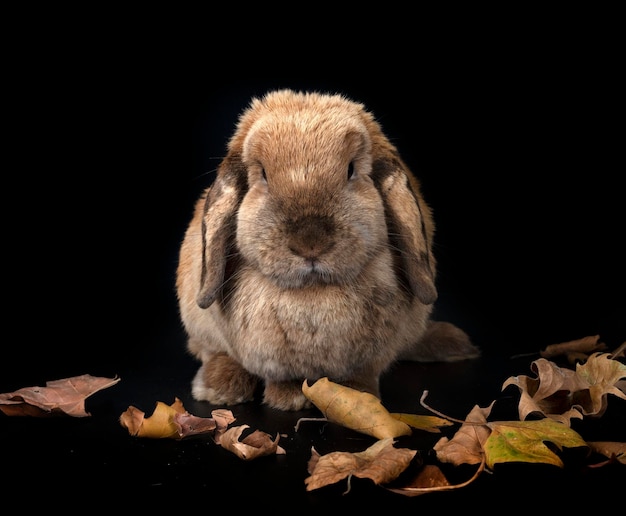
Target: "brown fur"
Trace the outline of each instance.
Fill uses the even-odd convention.
[[[199,199],[182,243],[176,283],[182,321],[189,336],[188,348],[202,363],[191,388],[195,398],[217,404],[239,403],[251,400],[258,382],[263,381],[265,403],[281,410],[297,410],[310,405],[300,390],[304,378],[310,382],[322,377],[379,395],[379,377],[394,361],[404,358],[423,361],[467,359],[480,354],[464,331],[450,324],[429,320],[437,294],[435,286],[436,262],[431,249],[435,228],[430,208],[422,197],[419,183],[365,107],[342,96],[281,90],[253,100],[240,118],[214,182]]]

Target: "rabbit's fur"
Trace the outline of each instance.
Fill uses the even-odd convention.
[[[311,406],[300,389],[305,378],[310,383],[321,377],[380,396],[379,377],[395,360],[452,361],[476,357],[480,353],[463,331],[449,323],[429,320],[437,294],[435,283],[436,262],[432,252],[434,225],[430,209],[422,197],[419,184],[368,110],[341,95],[278,90],[254,99],[241,116],[213,184],[202,193],[181,245],[176,284],[182,322],[188,335],[188,349],[202,363],[192,383],[193,398],[217,404],[233,404],[251,401],[258,387],[263,386],[263,402],[276,409],[297,410]]]

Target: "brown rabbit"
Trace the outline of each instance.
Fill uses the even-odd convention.
[[[241,116],[214,183],[204,191],[197,203],[181,247],[176,284],[182,322],[188,335],[188,349],[202,364],[192,383],[193,398],[217,404],[233,404],[251,401],[261,380],[264,386],[263,402],[276,409],[297,410],[311,406],[300,390],[304,379],[311,383],[321,377],[379,396],[379,377],[395,361],[402,359],[425,361],[456,361],[480,355],[464,331],[449,323],[429,320],[437,294],[435,283],[436,262],[432,252],[434,226],[430,210],[420,192],[420,186],[373,117],[363,106],[341,95],[279,90],[254,99]]]

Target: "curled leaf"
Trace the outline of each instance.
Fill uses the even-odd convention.
[[[311,387],[304,381],[302,388],[304,394],[324,415],[327,420],[359,432],[381,439],[398,437],[412,434],[411,427],[406,423],[392,416],[384,407],[379,399],[372,394],[363,392],[332,382],[326,378],[320,378]]]
[[[139,437],[152,438],[179,438],[178,426],[174,421],[174,417],[178,414],[183,414],[186,412],[180,399],[176,398],[174,402],[169,406],[162,402],[158,401],[151,416],[146,417],[144,412],[134,406],[130,406],[126,411],[122,413],[119,419],[121,425],[128,429],[130,435]]]
[[[121,425],[129,430],[129,435],[147,438],[166,438],[181,439],[193,435],[209,433],[213,433],[215,441],[219,441],[219,437],[226,429],[229,424],[235,420],[230,410],[221,409],[212,411],[212,418],[204,418],[193,415],[187,412],[180,399],[176,398],[174,402],[169,406],[158,400],[152,415],[146,417],[144,412],[131,405],[126,411],[122,413],[119,419]]]
[[[219,444],[224,448],[230,451],[242,459],[247,460],[251,460],[263,456],[286,453],[284,449],[278,445],[280,434],[273,438],[268,434],[259,430],[255,430],[240,441],[241,436],[245,430],[250,427],[247,425],[241,425],[226,430],[221,437]]]

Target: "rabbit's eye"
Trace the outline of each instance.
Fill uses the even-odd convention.
[[[354,174],[354,163],[352,162],[350,162],[348,166],[347,174],[347,178],[350,179]]]
[[[267,182],[267,177],[266,172],[264,168],[262,168],[261,171],[262,177],[265,182]]]

